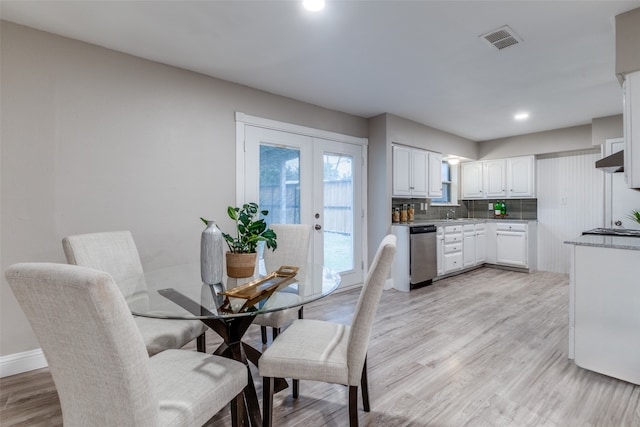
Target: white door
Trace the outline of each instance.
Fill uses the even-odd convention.
[[[244,126],[244,201],[257,200],[261,208],[269,211],[267,223],[299,223],[312,225],[314,229],[312,235],[311,258],[314,263],[322,264],[340,273],[342,286],[362,283],[364,267],[363,263],[364,233],[363,207],[364,179],[362,146],[254,126]]]
[[[363,239],[363,222],[365,218],[363,206],[363,180],[355,177],[361,177],[364,159],[361,146],[319,139],[314,139],[314,184],[313,195],[314,253],[316,262],[327,266],[340,273],[342,285],[351,285],[363,282],[363,250],[358,250]]]

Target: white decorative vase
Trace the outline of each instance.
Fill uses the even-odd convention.
[[[224,237],[214,221],[208,221],[207,226],[203,231],[201,237],[201,276],[203,283],[212,285],[222,283],[223,277],[223,255]]]

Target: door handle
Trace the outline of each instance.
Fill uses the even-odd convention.
[[[317,224],[314,226],[315,230],[321,230],[322,226],[321,228],[321,225]]]

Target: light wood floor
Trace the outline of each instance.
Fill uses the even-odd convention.
[[[395,291],[384,291],[372,335],[368,360],[372,410],[369,414],[360,410],[360,425],[366,426],[640,426],[640,387],[578,368],[567,357],[568,327],[568,276],[559,274],[540,272],[530,274],[483,268],[466,274],[443,280],[408,294]],[[47,368],[2,379],[0,396],[1,426],[61,426],[61,414],[54,385]],[[348,426],[347,391],[343,386],[301,381],[301,397],[293,401],[289,389],[275,395],[275,426]],[[358,295],[357,290],[334,295],[305,307],[305,317],[349,323]],[[213,426],[231,426],[229,412],[224,409],[209,423]],[[246,340],[259,348],[259,329],[253,326]],[[208,333],[208,349],[214,349],[220,341],[213,333]],[[257,391],[261,397],[261,382],[255,372]]]

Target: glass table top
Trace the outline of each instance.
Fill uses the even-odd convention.
[[[340,275],[321,265],[311,265],[306,268],[306,275],[302,278],[295,276],[287,281],[274,275],[268,275],[266,281],[259,276],[245,279],[226,278],[220,284],[203,284],[200,275],[200,264],[186,264],[146,272],[143,276],[126,279],[119,284],[131,311],[135,315],[149,317],[171,319],[223,319],[267,313],[295,307],[312,302],[332,293],[340,285]],[[253,298],[241,298],[236,295],[246,296],[250,294],[238,290],[247,288],[253,290],[265,290],[261,296]]]

